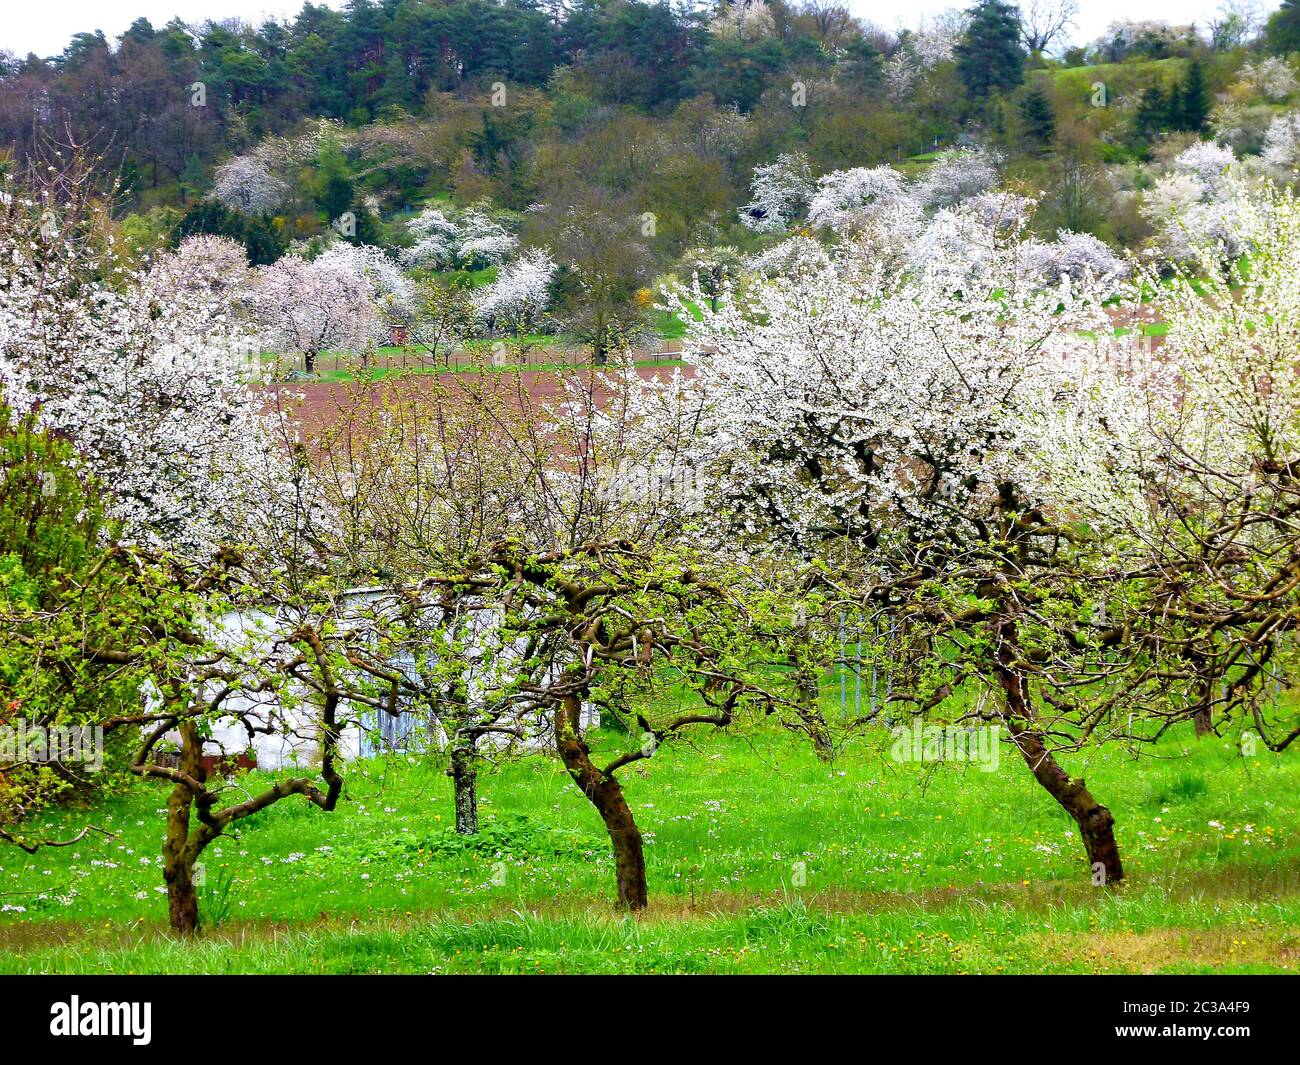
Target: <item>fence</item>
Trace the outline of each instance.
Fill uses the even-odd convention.
[[[587,366],[591,364],[590,348],[582,345],[549,342],[526,346],[507,346],[503,340],[499,349],[492,346],[458,349],[435,360],[415,346],[389,347],[364,359],[356,354],[324,353],[316,358],[315,367],[317,376],[334,376],[351,372],[363,364],[367,369],[450,370],[470,368],[482,363],[537,369],[573,366]],[[636,361],[681,358],[682,344],[681,340],[660,340],[639,346],[634,353]],[[298,359],[297,368],[302,369],[302,360]]]

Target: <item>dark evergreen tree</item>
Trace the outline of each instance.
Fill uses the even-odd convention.
[[[1171,126],[1171,94],[1166,92],[1159,86],[1153,86],[1143,92],[1134,113],[1133,122],[1133,132],[1136,139],[1145,142],[1149,142]]]
[[[1267,43],[1272,50],[1281,54],[1300,51],[1300,0],[1283,0],[1280,9],[1272,15],[1267,24]]]
[[[353,206],[354,198],[354,189],[351,181],[343,174],[332,174],[327,179],[321,192],[318,203],[330,221],[336,220]]]
[[[1178,92],[1172,116],[1177,129],[1190,132],[1202,132],[1207,126],[1211,107],[1210,96],[1206,85],[1204,67],[1198,58],[1190,63]]]
[[[250,264],[256,266],[273,264],[284,255],[288,248],[288,239],[282,230],[269,218],[262,216],[245,220],[244,242]]]
[[[1003,0],[984,0],[969,11],[969,21],[966,31],[956,49],[958,73],[971,100],[982,100],[996,92],[1011,90],[1023,83],[1025,54],[1021,44],[1021,30],[1018,10]]]
[[[244,244],[251,265],[267,265],[278,260],[287,250],[288,240],[282,231],[267,217],[249,218],[230,210],[217,201],[203,200],[193,204],[180,219],[172,234],[172,245],[177,245],[187,236],[202,234],[224,236]]]
[[[1019,108],[1022,130],[1025,138],[1038,147],[1046,147],[1051,145],[1055,136],[1055,117],[1050,99],[1040,83],[1029,88],[1020,101]]]

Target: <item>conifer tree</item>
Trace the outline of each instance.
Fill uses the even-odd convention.
[[[1017,9],[1003,0],[984,0],[969,12],[970,20],[965,34],[956,48],[958,73],[966,89],[967,96],[973,100],[982,100],[997,92],[1009,91],[1023,83],[1025,54],[1021,45],[1021,28]]]

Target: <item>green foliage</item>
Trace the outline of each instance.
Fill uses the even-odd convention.
[[[1041,84],[1034,84],[1022,97],[1019,103],[1019,112],[1024,136],[1039,148],[1050,147],[1055,135],[1055,117],[1050,99]]]
[[[1199,59],[1194,59],[1188,66],[1183,80],[1171,102],[1171,116],[1173,128],[1182,131],[1200,133],[1207,127],[1212,102],[1206,85],[1204,66]]]
[[[452,826],[425,833],[355,840],[332,850],[328,856],[315,859],[317,864],[342,860],[359,865],[380,864],[406,866],[418,861],[439,861],[464,858],[508,859],[517,861],[533,859],[587,861],[607,848],[607,842],[599,837],[568,827],[551,827],[524,813],[483,819],[475,835],[460,835]]]
[[[193,204],[178,221],[171,235],[173,247],[190,235],[209,234],[228,237],[244,244],[251,265],[268,265],[278,260],[288,248],[288,240],[282,229],[272,220],[263,216],[247,217],[215,201],[205,200]]]
[[[215,928],[223,924],[229,917],[236,901],[238,884],[236,874],[233,869],[226,867],[210,872],[205,865],[203,880],[197,891],[201,916],[202,927]]]
[[[1211,102],[1206,80],[1205,67],[1198,58],[1186,64],[1182,77],[1166,88],[1158,83],[1143,90],[1133,115],[1131,129],[1132,135],[1137,141],[1148,144],[1161,134],[1167,132],[1184,132],[1203,133],[1208,124]]]
[[[1300,0],[1283,0],[1281,6],[1270,18],[1267,25],[1267,41],[1271,50],[1280,54],[1300,52]]]
[[[0,549],[27,578],[37,583],[41,604],[49,606],[48,596],[57,595],[71,576],[85,572],[103,526],[102,509],[96,495],[88,485],[68,443],[32,429],[26,421],[17,421],[8,409],[0,405]]]
[[[0,723],[22,721],[28,728],[94,729],[119,716],[137,714],[155,670],[166,673],[170,655],[176,655],[166,634],[185,624],[191,609],[188,595],[174,583],[168,562],[136,556],[114,543],[112,525],[105,520],[98,491],[67,442],[37,430],[0,407]],[[0,778],[0,826],[12,820],[18,811],[34,812],[72,791],[94,787],[109,791],[122,783],[132,738],[125,732],[105,737],[105,765],[101,769],[28,763]]]
[[[134,684],[111,669],[90,667],[79,651],[84,642],[92,646],[120,621],[115,609],[79,608],[96,597],[82,590],[88,573],[103,559],[99,539],[104,526],[98,497],[78,466],[70,446],[15,420],[9,409],[0,406],[0,725],[22,722],[32,726],[70,728],[94,724],[98,714],[119,709],[137,694]],[[0,825],[13,820],[17,811],[38,809],[75,786],[73,774],[33,762],[0,774]]]
[[[1021,45],[1019,16],[1016,8],[1002,0],[982,0],[972,11],[963,39],[957,46],[957,69],[969,99],[976,101],[984,100],[995,92],[1012,90],[1023,82],[1025,54]]]

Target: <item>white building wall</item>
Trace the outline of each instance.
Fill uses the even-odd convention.
[[[216,721],[204,752],[232,758],[252,751],[260,768],[273,770],[318,764],[320,748],[319,724],[314,708],[285,707],[273,694],[261,693],[253,696],[234,695],[226,703],[237,713]],[[390,750],[428,751],[445,749],[449,737],[436,720],[428,723],[409,713],[397,719],[368,707],[345,703],[339,709],[339,720],[346,723],[340,735],[340,754],[347,761]],[[229,638],[230,646],[261,642],[268,647],[277,629],[273,613],[253,610],[228,614],[215,621],[219,639]],[[523,750],[537,752],[553,749],[549,720],[541,718],[536,729],[521,744]],[[599,727],[600,711],[588,702],[582,709],[583,728]],[[516,741],[490,735],[483,742],[499,747]],[[373,601],[378,593],[368,589],[354,593],[360,601]],[[254,725],[251,736],[241,716]],[[178,742],[179,736],[173,735],[166,738]]]

